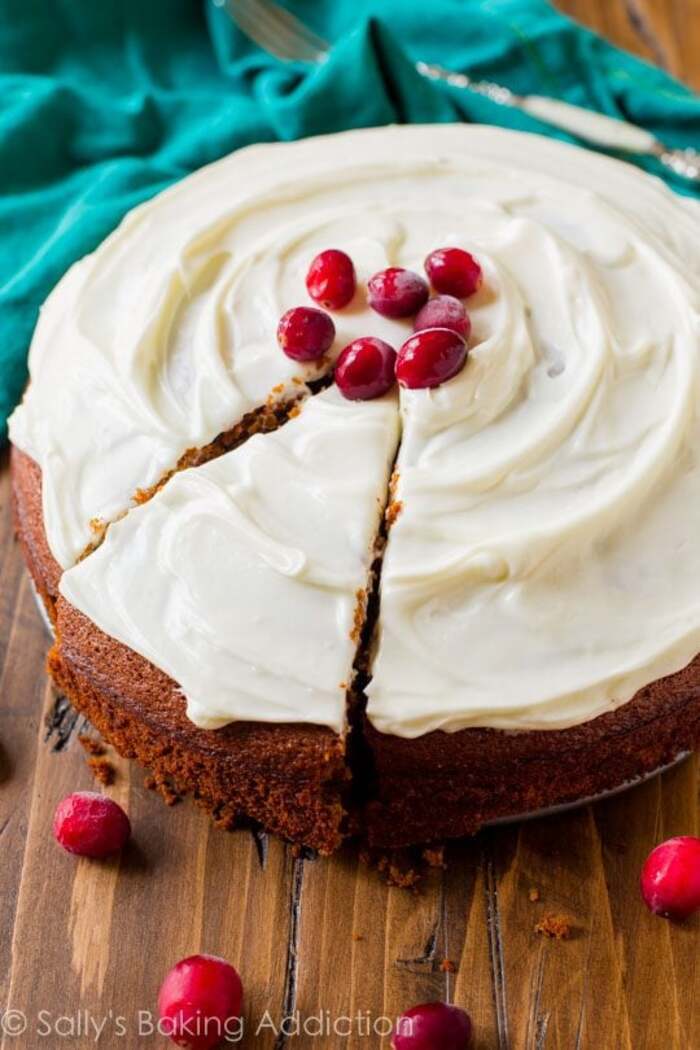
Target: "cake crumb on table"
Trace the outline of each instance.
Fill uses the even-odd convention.
[[[572,928],[569,922],[564,916],[551,914],[543,917],[534,927],[535,932],[539,933],[551,939],[564,940],[569,938],[572,932]]]
[[[157,774],[151,774],[146,777],[144,781],[145,787],[149,790],[157,792],[168,806],[173,806],[182,801],[182,795],[177,792],[166,778]]]
[[[405,851],[396,850],[380,854],[374,862],[377,870],[388,886],[416,891],[422,878],[422,873],[411,861],[410,855],[407,855]]]
[[[540,900],[540,891],[536,887],[532,887],[529,891],[528,897],[530,902],[536,902]]]
[[[360,846],[358,855],[361,863],[376,870],[384,882],[389,886],[410,890],[415,893],[421,892],[421,885],[428,877],[430,869],[446,869],[447,865],[444,859],[444,846],[414,847],[388,849],[372,848],[365,844]]]
[[[429,847],[424,849],[422,854],[423,858],[430,868],[441,868],[445,869],[447,866],[444,857],[444,846],[437,846],[433,847]]]
[[[452,960],[445,958],[440,962],[439,968],[442,973],[448,973],[452,974],[456,972],[456,965]]]
[[[97,781],[105,786],[109,786],[113,784],[116,778],[116,770],[114,766],[107,758],[100,756],[96,756],[88,759],[87,764],[93,776]]]
[[[86,733],[78,734],[78,741],[85,751],[90,755],[97,757],[102,756],[106,754],[106,747],[100,740]]]
[[[112,762],[106,757],[107,749],[101,740],[86,733],[78,734],[79,743],[88,756],[87,765],[94,779],[105,786],[111,786],[115,781],[117,771]]]

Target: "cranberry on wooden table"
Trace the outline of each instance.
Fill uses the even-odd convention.
[[[76,792],[63,799],[56,808],[53,823],[53,833],[56,840],[66,851],[78,855],[99,859],[109,856],[121,850],[130,837],[131,827],[128,816],[118,804],[106,796],[95,792]]]
[[[325,313],[317,308],[300,306],[288,310],[282,317],[279,323],[277,333],[278,343],[287,356],[298,361],[308,361],[320,359],[330,348],[335,337],[335,327],[331,318]]]
[[[640,882],[643,899],[652,912],[673,919],[685,919],[700,909],[700,838],[689,836],[680,836],[669,839],[657,846],[649,855],[642,869]]]
[[[475,293],[481,285],[483,277],[481,266],[471,254],[459,248],[451,247],[438,249],[429,254],[425,261],[425,269],[432,284],[436,291],[465,299]]]
[[[412,316],[425,304],[429,296],[429,289],[425,280],[418,273],[398,267],[391,267],[374,274],[368,282],[368,298],[370,306],[379,314],[391,318],[400,318]]]
[[[398,353],[396,371],[398,381],[404,387],[415,389],[436,387],[457,374],[464,365],[467,355],[467,347],[463,339],[453,331],[445,328],[429,328],[416,333],[403,344]]]
[[[240,1018],[243,990],[238,972],[225,960],[215,956],[199,954],[180,960],[167,974],[161,986],[158,998],[160,1029],[178,1046],[191,1050],[212,1050],[220,1044],[229,1046],[240,1033]]]
[[[338,358],[335,371],[335,381],[345,397],[351,400],[369,400],[380,396],[387,392],[395,383],[395,374],[396,352],[387,342],[374,337],[365,337],[355,340],[343,349]]]
[[[312,299],[324,308],[334,310],[341,309],[349,303],[355,294],[356,278],[354,266],[349,256],[344,252],[337,249],[328,249],[317,255],[311,263],[306,280],[307,289]]]
[[[414,331],[418,331],[428,328],[446,328],[455,332],[466,341],[469,337],[471,330],[471,322],[463,304],[458,298],[450,295],[439,295],[429,300],[421,309],[416,316],[414,322]]]
[[[471,1046],[472,1034],[472,1024],[469,1016],[463,1009],[440,1002],[434,1002],[413,1007],[404,1013],[397,1023],[392,1039],[392,1050],[467,1050]]]

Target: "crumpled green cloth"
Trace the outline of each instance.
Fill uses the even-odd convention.
[[[565,136],[530,118],[471,93],[422,79],[412,65],[419,59],[495,80],[519,92],[555,96],[642,124],[675,146],[700,144],[700,99],[665,73],[616,49],[554,11],[544,0],[339,0],[322,5],[315,0],[287,0],[287,6],[325,38],[335,42],[329,61],[321,66],[282,63],[252,45],[211,0],[0,0],[0,440],[26,380],[26,353],[41,302],[71,263],[94,248],[132,207],[193,170],[245,144],[395,122],[477,121]],[[674,182],[655,160],[644,160],[644,167]],[[675,179],[676,190],[694,192],[681,179]]]

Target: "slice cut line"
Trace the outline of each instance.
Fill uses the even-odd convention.
[[[270,433],[253,436],[232,452],[178,474],[154,496],[111,527],[102,546],[62,576],[61,594],[110,636],[144,656],[175,680],[188,698],[189,716],[202,728],[214,728],[233,720],[314,723],[345,731],[345,691],[367,611],[368,583],[388,494],[388,481],[398,442],[399,417],[394,395],[366,402],[348,402],[335,387],[308,399],[299,416]]]

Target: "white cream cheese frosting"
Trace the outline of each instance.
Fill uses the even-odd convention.
[[[681,669],[700,652],[700,225],[666,189],[630,168],[575,150],[476,131],[472,137],[472,174],[451,200],[452,226],[436,228],[436,240],[472,249],[485,267],[485,286],[469,305],[474,326],[471,355],[463,372],[437,390],[402,390],[403,433],[395,498],[403,507],[391,531],[382,574],[379,645],[369,690],[368,716],[378,730],[407,737],[474,726],[514,729],[562,728],[585,721],[630,699],[644,684]],[[507,145],[512,167],[490,166],[486,193],[478,175],[486,154],[502,159]]]
[[[305,403],[300,415],[273,434],[253,436],[241,447],[201,467],[181,471],[156,496],[110,527],[102,546],[61,577],[60,592],[108,634],[131,647],[173,677],[186,696],[188,716],[199,726],[212,729],[237,720],[322,724],[342,733],[345,722],[345,701],[357,644],[356,615],[363,612],[374,543],[384,507],[389,476],[398,438],[398,415],[393,395],[369,402],[349,402],[333,387]]]
[[[379,730],[407,737],[477,725],[516,730],[573,726],[627,701],[642,685],[685,666],[700,650],[700,378],[700,212],[635,168],[576,147],[489,127],[445,126],[383,128],[244,150],[205,169],[134,212],[100,250],[69,273],[45,306],[32,349],[30,393],[12,420],[12,439],[43,468],[45,521],[52,551],[68,567],[89,540],[89,518],[112,519],[127,506],[135,490],[156,481],[186,449],[209,442],[282,383],[281,397],[311,375],[282,356],[273,337],[281,313],[308,300],[303,279],[313,254],[330,246],[349,252],[361,282],[388,264],[420,270],[429,250],[454,243],[475,253],[487,274],[483,290],[467,304],[474,324],[465,371],[435,391],[401,390],[397,499],[402,509],[391,530],[382,576],[380,619],[367,716]],[[215,518],[221,478],[206,498],[193,479],[224,468],[215,463],[177,477],[151,502],[111,529],[103,548],[64,576],[64,594],[102,627],[173,675],[188,695],[191,714],[203,725],[238,718],[309,720],[338,726],[342,701],[300,679],[309,651],[295,663],[295,623],[257,632],[227,607],[228,589],[201,591],[202,634],[235,623],[245,644],[211,668],[191,650],[180,667],[183,636],[156,625],[168,593],[168,617],[176,622],[186,596],[196,580],[194,546],[179,547],[188,585],[176,584],[154,554],[171,498],[183,523],[190,497]],[[398,347],[411,323],[387,321],[369,310],[361,290],[351,306],[333,316],[339,330],[334,352],[358,335],[379,335]],[[285,526],[283,501],[235,562],[242,579]],[[307,585],[294,592],[295,619],[310,616],[323,589],[312,570]],[[318,397],[310,397],[299,420],[255,441],[254,449],[279,443],[289,428],[313,418]],[[372,488],[386,466],[387,451],[370,444],[365,455]],[[136,609],[142,602],[150,609],[147,632]],[[120,610],[119,623],[105,623],[110,603]],[[328,572],[337,554],[328,548],[320,559]],[[299,491],[312,491],[312,461]],[[290,658],[282,672],[273,660],[280,650]],[[348,650],[339,644],[338,665],[348,666]],[[394,428],[400,411],[383,405]],[[110,566],[118,544],[121,569]],[[217,539],[226,560],[228,537]]]
[[[95,253],[75,265],[58,285],[42,309],[29,355],[30,385],[23,402],[10,419],[10,439],[41,466],[45,525],[50,549],[62,568],[71,566],[95,537],[94,527],[113,520],[132,504],[138,489],[148,489],[173,468],[185,451],[206,445],[270,398],[285,401],[306,391],[301,382],[317,379],[330,363],[304,365],[286,358],[277,345],[276,330],[281,314],[291,306],[310,303],[304,282],[310,259],[329,244],[343,243],[351,250],[360,271],[368,276],[382,264],[386,244],[402,232],[390,209],[394,170],[388,148],[376,163],[341,137],[337,148],[322,139],[287,145],[262,145],[243,150],[205,168],[133,211]],[[366,315],[360,305],[337,315],[336,350],[366,331]]]

